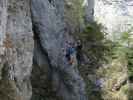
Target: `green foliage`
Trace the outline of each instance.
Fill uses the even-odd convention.
[[[128,100],[133,100],[133,96],[132,93],[133,93],[133,88],[130,89],[129,91],[129,94],[128,94]],[[133,86],[132,86],[133,87]]]
[[[105,36],[103,32],[101,31],[102,25],[98,24],[95,22],[93,23],[88,24],[84,30],[83,29],[82,33],[77,33],[76,36],[77,36],[76,38],[81,40],[82,42],[82,44],[84,44],[83,48],[83,52],[85,53],[89,60],[88,65],[79,67],[79,69],[86,82],[87,86],[86,89],[90,99],[95,100],[102,100],[100,88],[99,90],[95,90],[97,89],[95,85],[95,82],[93,81],[89,81],[88,76],[87,76],[89,72],[89,74],[93,74],[95,73],[95,69],[100,66],[101,66],[101,64],[104,60],[105,59],[104,56],[106,53],[105,53],[108,48],[104,41],[105,41]]]
[[[0,99],[5,100],[23,100],[21,98],[16,91],[17,91],[17,86],[16,88],[15,82],[10,80],[11,81],[7,80],[0,80]]]
[[[107,77],[111,79],[113,79],[109,81],[109,83],[117,80],[117,78],[119,78],[121,73],[124,72],[126,73],[126,71],[128,68],[128,71],[129,77],[133,77],[133,52],[132,41],[130,33],[132,31],[124,32],[123,32],[122,36],[117,40],[113,41],[109,40],[106,39],[105,36],[104,32],[101,31],[102,25],[95,23],[90,23],[92,24],[88,24],[84,31],[81,33],[77,34],[78,39],[79,39],[83,42],[84,46],[83,50],[88,57],[89,59],[89,67],[91,66],[92,69],[89,69],[88,71],[89,75],[90,73],[95,75],[95,74],[100,77]],[[87,92],[90,98],[93,98],[93,91],[92,91],[95,87],[93,82],[87,81]],[[124,95],[120,93],[124,93],[126,96],[128,92],[128,87],[125,86],[124,88],[122,85],[122,92],[118,92],[117,96],[118,95]],[[97,67],[104,65],[105,65],[105,70],[104,67],[100,67],[98,70]],[[99,69],[101,69],[101,74],[98,74]],[[87,76],[86,71],[85,71],[81,73],[85,74]],[[99,96],[94,96],[97,98],[94,99],[99,98],[100,98],[100,94]],[[105,90],[105,92],[109,92],[109,90]],[[114,96],[114,94],[113,94],[110,96]],[[112,90],[112,86],[111,84],[111,88]],[[108,95],[107,93],[104,95]],[[92,67],[93,65],[93,69]],[[101,92],[100,90],[99,92]],[[127,68],[126,67],[127,65]]]
[[[97,63],[102,62],[100,61],[104,59],[105,51],[107,50],[106,45],[104,45],[105,36],[103,32],[101,31],[102,25],[100,24],[98,24],[95,22],[92,23],[88,24],[82,33],[77,34],[78,38],[82,41],[85,46],[83,47],[85,47],[84,50],[85,54],[87,54],[87,55],[91,61],[90,61],[93,65],[94,66],[100,65]]]
[[[129,78],[133,78],[133,51],[132,42],[131,33],[130,35],[131,29],[130,31],[124,32],[122,34],[120,38],[120,39],[115,42],[114,43],[114,47],[113,45],[112,49],[111,53],[112,51],[112,57],[111,55],[112,59],[123,59],[124,62],[124,59],[127,63],[127,66]]]
[[[130,36],[128,32],[124,32],[121,37],[121,40],[125,40],[124,41],[129,39],[129,35]]]
[[[129,80],[130,78],[132,82],[133,80],[132,81],[133,77],[133,48],[129,48],[129,50],[127,54],[128,65],[127,68],[128,66],[128,70]]]
[[[83,32],[79,34],[80,38],[84,41],[91,42],[92,40],[92,42],[96,41],[94,42],[99,41],[97,42],[101,41],[100,42],[104,39],[104,34],[105,33],[101,32],[102,25],[101,24],[97,24],[95,21],[94,23],[88,24]]]
[[[129,87],[126,83],[126,85],[125,85],[120,89],[125,93],[123,94],[127,94],[128,96],[129,91]]]
[[[123,47],[125,47],[123,51],[123,54],[124,52],[127,60],[127,66],[128,70],[129,80],[130,78],[132,82],[133,80],[132,81],[133,77],[133,48],[131,44],[132,38],[130,38],[131,36],[130,31],[131,33],[131,29],[129,32],[124,32],[122,35],[121,39],[122,43],[126,43],[127,45]]]

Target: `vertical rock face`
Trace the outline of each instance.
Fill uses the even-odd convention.
[[[59,0],[57,2],[48,0],[32,0],[31,5],[33,6],[31,7],[32,15],[33,28],[35,35],[35,39],[37,44],[35,49],[35,53],[34,60],[38,66],[42,66],[45,67],[49,66],[51,71],[51,76],[52,86],[53,90],[57,93],[57,95],[59,98],[59,100],[87,100],[85,94],[85,85],[83,79],[81,78],[77,69],[77,65],[76,64],[71,66],[67,62],[64,55],[63,54],[62,48],[65,48],[65,42],[68,40],[73,41],[72,37],[69,36],[68,33],[69,30],[66,30],[67,28],[65,24],[64,18],[64,13],[62,9],[59,7],[64,8],[64,2],[62,1],[58,2]],[[46,60],[47,62],[48,63],[41,62],[43,61],[42,59]],[[33,89],[35,85],[33,80]],[[39,61],[39,58],[43,58],[41,59]],[[34,81],[34,77],[35,77],[34,75],[33,79]]]
[[[0,3],[0,44],[1,46],[3,42],[2,42],[4,38],[4,37],[5,33],[4,35],[6,28],[6,24],[7,18],[6,20],[7,16],[7,0],[1,0]]]
[[[75,4],[76,1],[72,0],[73,1],[61,0],[31,0],[31,5],[32,17],[30,15],[30,0],[0,0],[0,97],[4,100],[30,100],[31,96],[35,100],[40,99],[39,95],[45,100],[45,94],[42,94],[43,88],[47,88],[49,85],[49,83],[54,96],[58,97],[62,100],[87,100],[85,90],[85,84],[82,78],[81,78],[77,69],[77,64],[73,65],[69,65],[66,60],[63,53],[62,48],[64,48],[66,40],[74,41],[72,37],[67,33],[74,32],[84,24],[82,18],[83,16],[78,10],[82,10],[81,9],[82,0],[80,0]],[[69,12],[69,8],[75,12],[76,16]],[[72,21],[68,18],[72,17],[68,15],[74,16],[72,18],[77,20]],[[33,88],[33,91],[32,90],[30,80],[30,75]],[[34,41],[33,39],[33,35],[32,28],[34,31]],[[73,7],[77,7],[74,10]],[[33,62],[33,68],[31,67]],[[33,19],[31,23],[31,18]],[[34,48],[34,53],[32,52]],[[34,59],[32,58],[34,54]],[[32,69],[32,74],[30,73]],[[49,82],[47,86],[47,82]],[[75,11],[79,12],[77,13]],[[33,23],[33,28],[32,26]],[[34,44],[35,41],[35,46]],[[32,93],[33,92],[33,96]]]
[[[83,19],[85,11],[83,9],[83,5],[82,7],[83,1],[84,0],[64,0],[65,3],[64,8],[65,6],[64,11],[64,19],[66,23],[67,27],[68,28],[70,33],[78,32],[83,29],[84,25],[84,17]]]
[[[95,20],[99,22],[100,23],[101,23],[106,27],[106,31],[110,33],[112,33],[108,35],[110,36],[109,37],[115,38],[113,37],[118,37],[121,35],[117,33],[120,33],[126,31],[127,31],[132,28],[133,24],[133,14],[132,12],[133,8],[133,4],[132,0],[95,0],[95,11],[94,9],[95,15]]]
[[[30,0],[0,0],[0,80],[0,92],[4,93],[0,96],[3,100],[12,99],[29,100],[32,94],[32,92],[29,78],[31,75],[31,80],[33,88],[33,94],[32,98],[36,100],[36,96],[40,95],[44,96],[44,94],[41,94],[42,87],[38,87],[44,85],[47,81],[51,83],[51,87],[54,92],[57,93],[57,96],[62,97],[63,100],[86,100],[85,91],[85,84],[82,78],[81,78],[77,69],[77,65],[72,66],[68,64],[63,54],[62,48],[64,48],[66,40],[74,41],[72,37],[67,33],[73,33],[83,28],[84,24],[84,13],[82,13],[83,9],[82,10],[83,4],[83,0],[42,0],[32,0],[32,22],[31,23],[30,8]],[[33,43],[32,23],[33,21],[33,28],[35,37],[34,40],[35,41],[34,54],[33,52]],[[41,81],[39,83],[38,81],[39,76]],[[32,60],[33,54],[35,59]],[[36,93],[36,85],[38,90]],[[9,93],[9,97],[8,97],[6,93]],[[33,71],[32,68],[32,64],[33,62]],[[32,69],[32,75],[30,74]],[[47,85],[43,87],[46,88]],[[5,91],[2,90],[5,88]]]
[[[3,57],[5,49],[3,46],[3,42],[5,38],[6,29],[7,17],[7,0],[0,0],[0,80],[2,78],[1,74],[2,75],[1,69],[2,71],[3,63],[2,65]]]
[[[87,22],[93,22],[94,21],[93,17],[94,19],[94,12],[95,0],[84,0],[84,1],[82,5],[85,9],[85,18]]]
[[[0,86],[0,93],[1,91],[0,98],[2,98],[4,100],[29,100],[31,96],[32,90],[31,92],[31,87],[29,78],[31,73],[32,66],[33,46],[33,39],[32,26],[30,14],[30,4],[29,0],[0,0],[0,46],[0,71],[1,75]]]

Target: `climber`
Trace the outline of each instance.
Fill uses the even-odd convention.
[[[75,57],[76,53],[75,43],[71,43],[70,54],[70,59],[71,57],[70,62],[70,64],[72,64],[76,63],[76,55]]]
[[[66,55],[65,55],[69,63],[69,64],[73,64],[74,61],[73,56],[73,55],[75,52],[76,51],[74,46],[71,42],[67,42],[66,53]]]
[[[81,65],[82,58],[83,60],[82,55],[83,55],[82,52],[82,46],[83,48],[81,41],[82,40],[78,40],[76,46],[76,57],[79,65],[80,63]]]

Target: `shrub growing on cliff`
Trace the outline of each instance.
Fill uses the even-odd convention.
[[[106,44],[105,46],[105,36],[104,32],[101,31],[102,27],[103,28],[101,24],[98,24],[95,22],[88,24],[84,30],[83,32],[78,34],[78,38],[82,40],[83,43],[85,48],[84,49],[85,54],[87,54],[87,55],[91,61],[92,63],[93,64],[98,65],[98,64],[101,60],[102,62],[104,58],[104,54],[105,55],[108,48]]]
[[[104,39],[104,33],[100,30],[102,29],[102,25],[100,24],[98,24],[95,22],[92,23],[87,25],[83,32],[79,34],[80,37],[83,41],[88,42],[94,42],[99,41],[97,42],[101,41],[100,42]]]
[[[89,59],[88,64],[87,64],[84,66],[79,66],[79,71],[80,69],[81,74],[84,78],[86,80],[87,86],[87,94],[88,94],[90,99],[95,100],[102,100],[102,98],[100,96],[100,91],[95,92],[94,90],[95,88],[95,82],[91,81],[88,81],[91,79],[87,76],[91,73],[95,73],[96,68],[100,66],[101,66],[101,64],[104,60],[105,51],[107,50],[107,47],[104,42],[105,40],[105,36],[104,32],[101,31],[102,25],[98,24],[95,22],[93,23],[88,24],[84,30],[80,33],[76,34],[76,38],[81,40],[83,44],[83,51],[84,53],[87,57]]]
[[[125,70],[129,69],[128,70],[129,79],[133,77],[133,54],[132,39],[130,39],[131,36],[129,31],[125,32],[123,32],[121,37],[117,40],[113,41],[109,40],[106,39],[104,32],[101,31],[102,26],[96,23],[92,23],[88,25],[87,26],[83,32],[78,34],[78,38],[81,39],[84,45],[84,51],[85,53],[88,57],[90,61],[88,66],[93,66],[90,68],[92,68],[91,70],[89,68],[88,72],[88,73],[92,73],[93,70],[94,71],[96,71],[95,66],[98,67],[102,65],[105,62],[109,64],[112,64],[113,61],[118,60],[120,62],[121,66],[117,66],[117,63],[113,66],[106,70],[106,74],[107,76],[111,76],[111,78],[115,77],[117,77],[112,75],[119,75],[119,70],[125,69]],[[89,81],[87,87],[88,94],[91,94],[93,92],[91,86],[93,86],[93,84],[91,85]],[[81,68],[83,72],[82,72],[83,74],[86,73],[86,70],[83,71],[83,67]],[[105,75],[103,73],[98,76],[102,75],[101,76],[105,77]],[[127,90],[122,90],[121,94],[122,93],[126,91],[127,93]],[[104,68],[101,67],[102,71]],[[100,94],[97,98],[99,98]],[[127,67],[127,68],[125,67],[126,65]],[[117,68],[118,70],[118,71],[116,70]],[[96,73],[98,74],[97,71]]]
[[[124,32],[121,37],[118,41],[116,47],[117,48],[113,51],[115,51],[115,55],[116,55],[120,58],[122,58],[123,55],[123,59],[125,56],[125,60],[127,61],[127,66],[129,78],[129,80],[133,81],[133,48],[132,41],[133,39],[130,37],[132,37],[132,33],[131,35],[130,31],[126,32]]]

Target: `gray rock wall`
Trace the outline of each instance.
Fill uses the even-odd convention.
[[[34,84],[36,87],[35,81],[39,81],[37,75],[36,71],[41,67],[43,72],[44,72],[42,76],[46,77],[47,79],[43,78],[41,82],[38,82],[37,86],[43,86],[48,79],[51,84],[51,88],[55,93],[53,94],[64,100],[86,100],[85,91],[85,84],[83,80],[80,76],[76,66],[71,66],[67,63],[62,51],[64,47],[67,40],[74,41],[72,37],[68,33],[73,29],[66,26],[66,22],[70,22],[70,20],[64,20],[68,17],[65,16],[65,8],[66,1],[60,0],[32,0],[32,17],[30,15],[30,0],[0,0],[0,91],[4,94],[0,94],[0,98],[3,98],[3,100],[30,100],[31,96],[34,97]],[[76,31],[77,24],[71,22],[74,26],[73,33],[75,29]],[[31,80],[33,88],[33,96],[32,91],[30,80],[30,75],[32,80]],[[33,36],[32,27],[34,31],[34,39],[33,41]],[[5,91],[2,90],[4,86]],[[40,90],[39,95],[41,95],[41,91]],[[34,46],[34,42],[35,40],[35,48]],[[31,18],[33,19],[31,23]],[[32,52],[34,48],[34,53]],[[32,58],[34,54],[34,59]],[[7,96],[7,92],[8,94],[10,96]],[[36,63],[36,66],[33,65]],[[33,28],[32,26],[33,23]],[[41,70],[39,73],[40,74]]]
[[[107,28],[107,32],[111,33],[110,35],[113,36],[112,33],[119,33],[128,30],[132,25],[132,15],[133,17],[132,8],[132,1],[130,0],[82,0],[0,0],[0,94],[0,98],[3,98],[3,100],[30,100],[31,96],[33,100],[37,100],[44,99],[53,100],[53,98],[60,100],[87,100],[86,95],[85,88],[85,84],[77,68],[77,64],[69,65],[65,58],[63,53],[62,48],[65,48],[65,41],[75,41],[70,33],[76,33],[82,31],[86,24],[94,19],[98,22],[103,24]],[[52,94],[52,98],[50,97],[48,93]],[[118,36],[120,34],[115,34],[114,36]],[[8,92],[9,96],[6,96]],[[34,33],[34,38],[32,37]]]
[[[95,0],[84,0],[82,5],[83,7],[84,9],[85,7],[85,20],[88,22],[93,22],[94,20],[94,12]]]
[[[3,42],[5,38],[6,29],[7,17],[7,0],[1,0],[0,3],[0,76],[2,73],[1,74],[2,64],[2,59],[3,61],[2,57],[4,54],[4,50],[5,48],[3,46]],[[1,79],[1,75],[0,77]]]
[[[7,0],[1,0],[0,3],[0,44],[1,46],[3,42],[2,42],[4,38],[4,35],[6,34],[4,34],[6,30],[7,16]]]
[[[30,78],[32,67],[33,48],[34,44],[33,37],[32,26],[30,14],[30,1],[28,0],[4,0],[0,0],[0,22],[1,20],[0,29],[0,43],[1,41],[0,48],[1,53],[0,56],[1,56],[0,59],[1,59],[0,64],[1,70],[0,91],[5,95],[0,95],[0,98],[3,98],[3,100],[18,100],[19,97],[19,100],[29,100],[32,94],[32,92],[29,78]],[[1,89],[4,87],[6,89]],[[8,87],[9,85],[10,87],[10,88]]]
[[[77,69],[77,65],[69,65],[63,54],[62,48],[65,48],[65,42],[68,40],[70,41],[74,39],[68,35],[68,31],[65,29],[67,28],[63,17],[61,12],[61,14],[59,13],[60,9],[58,10],[59,5],[61,5],[62,8],[62,2],[55,3],[56,6],[53,6],[53,3],[52,3],[47,0],[46,1],[40,0],[32,0],[32,4],[31,2],[32,7],[31,9],[32,13],[32,17],[33,27],[35,35],[35,38],[37,38],[38,42],[41,46],[42,53],[46,56],[48,57],[50,66],[52,72],[51,74],[52,80],[51,78],[52,86],[53,90],[55,91],[57,96],[62,100],[87,100],[86,97],[85,88],[85,84],[82,78],[81,78]],[[36,58],[34,59],[37,61],[38,61]],[[37,48],[35,49],[39,49],[41,48]],[[70,40],[69,40],[70,38],[72,39]]]

